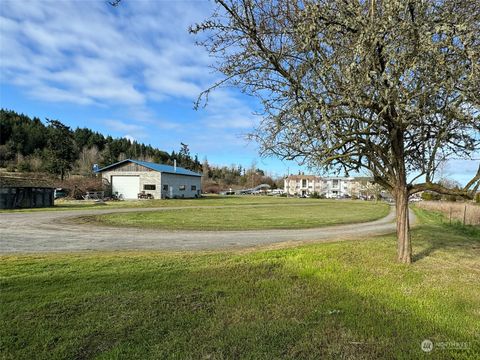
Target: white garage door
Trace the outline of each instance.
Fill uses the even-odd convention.
[[[140,192],[139,183],[140,185],[139,176],[112,176],[112,192],[114,193],[122,194],[124,199],[137,199],[138,193]]]

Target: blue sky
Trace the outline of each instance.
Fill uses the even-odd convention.
[[[196,46],[194,37],[186,32],[189,26],[206,18],[212,10],[212,2],[205,1],[123,0],[120,6],[113,8],[104,0],[71,1],[25,0],[0,0],[0,106],[33,116],[57,119],[72,127],[85,127],[117,137],[128,137],[160,148],[167,151],[178,150],[181,142],[188,144],[193,154],[198,154],[201,160],[206,156],[210,163],[220,165],[241,164],[248,167],[254,162],[261,168],[274,175],[282,175],[302,169],[295,162],[259,158],[256,144],[247,142],[244,136],[254,128],[259,119],[253,115],[258,106],[255,100],[229,88],[223,88],[212,93],[207,107],[196,111],[192,108],[199,93],[221,77],[208,66],[213,62],[203,48]],[[472,161],[455,161],[445,169],[449,176],[463,182],[473,175],[477,165]]]

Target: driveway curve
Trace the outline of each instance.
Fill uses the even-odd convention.
[[[367,237],[395,232],[395,214],[393,208],[387,217],[371,222],[307,229],[285,230],[223,231],[172,231],[130,228],[120,228],[82,224],[75,224],[71,219],[80,216],[123,212],[156,211],[178,209],[180,208],[169,208],[88,210],[62,211],[44,211],[25,213],[6,213],[0,214],[0,254],[54,252],[133,250],[207,250],[237,248],[245,248],[287,242],[326,242]],[[414,217],[411,213],[411,223],[415,222]],[[205,208],[200,206],[196,208]]]

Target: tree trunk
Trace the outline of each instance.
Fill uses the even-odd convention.
[[[412,252],[410,234],[409,218],[408,197],[408,192],[406,186],[401,187],[396,189],[395,193],[396,197],[396,220],[397,242],[398,261],[402,263],[412,263]]]

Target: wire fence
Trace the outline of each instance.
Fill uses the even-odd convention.
[[[423,201],[416,204],[419,208],[427,210],[441,212],[450,223],[455,222],[459,222],[465,225],[480,225],[480,205],[472,203],[456,202],[430,201]]]

